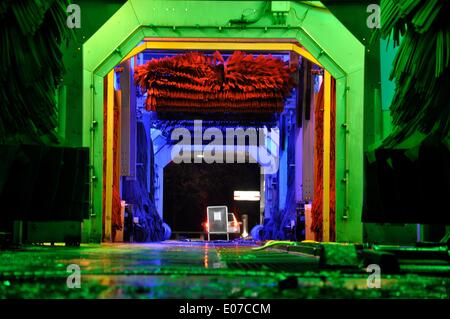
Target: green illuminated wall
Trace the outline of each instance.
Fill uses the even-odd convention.
[[[63,56],[63,60],[66,71],[63,81],[65,98],[65,116],[60,122],[60,132],[63,126],[62,144],[69,146],[80,146],[82,143],[82,93],[82,52],[83,44],[127,1],[125,0],[77,0],[76,3],[80,6],[81,14],[81,29],[73,29],[75,37],[71,39],[67,46],[64,46]]]
[[[379,141],[382,137],[382,120],[381,99],[382,83],[381,79],[380,66],[384,69],[390,69],[391,63],[387,65],[380,65],[380,41],[371,41],[372,34],[374,30],[368,27],[367,20],[370,14],[366,11],[369,4],[379,4],[380,0],[374,0],[369,3],[358,1],[344,3],[331,0],[322,1],[327,7],[365,47],[365,76],[364,80],[365,84],[364,99],[364,149],[366,150],[370,145]]]

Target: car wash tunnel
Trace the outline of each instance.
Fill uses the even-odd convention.
[[[443,1],[287,1],[179,1],[109,0],[47,1],[26,0],[0,2],[1,43],[0,186],[0,298],[416,298],[448,299],[450,295],[449,233],[450,159],[450,93],[450,25],[447,16],[450,4]]]

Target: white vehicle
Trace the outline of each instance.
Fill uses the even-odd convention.
[[[235,234],[240,235],[241,233],[241,225],[242,223],[238,221],[234,213],[228,213],[228,218],[227,233],[230,234]],[[203,222],[202,225],[204,229],[205,233],[209,234],[209,227],[208,222]]]

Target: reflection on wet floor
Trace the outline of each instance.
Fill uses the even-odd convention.
[[[433,298],[448,298],[448,278],[428,277],[413,275],[383,276],[381,289],[367,289],[367,273],[357,271],[352,273],[335,270],[318,269],[318,258],[271,249],[256,251],[251,249],[256,245],[251,242],[212,242],[190,241],[171,241],[160,243],[83,245],[79,248],[30,246],[17,250],[0,252],[0,297],[7,298],[228,298],[232,297],[261,298],[381,298],[422,298],[427,296]],[[66,281],[68,274],[66,267],[71,264],[79,265],[81,273],[81,289],[71,289],[66,286]],[[294,280],[295,284],[284,290],[282,283],[286,280]]]

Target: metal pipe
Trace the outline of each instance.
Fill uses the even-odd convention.
[[[344,167],[344,176],[342,182],[346,183],[345,184],[344,203],[344,211],[342,217],[344,219],[349,219],[349,180],[348,182],[349,177],[348,156],[348,136],[349,132],[348,125],[348,92],[350,89],[347,84],[347,76],[345,82],[345,99],[344,108],[345,106],[344,114],[344,118],[345,122],[343,125],[343,129],[345,129],[344,148],[345,146]]]
[[[94,156],[95,144],[94,131],[98,123],[94,120],[95,114],[95,90],[94,77],[94,73],[92,73],[91,80],[91,94],[92,98],[91,103],[91,119],[90,136],[91,140],[90,165],[90,196],[89,203],[90,213],[90,217],[95,217],[96,215],[93,205],[94,201],[94,181],[96,178],[94,168]]]

